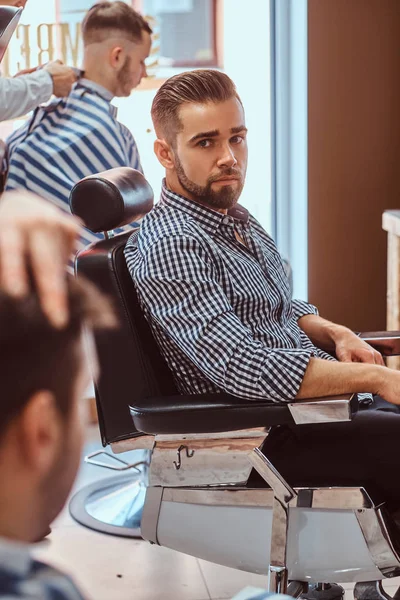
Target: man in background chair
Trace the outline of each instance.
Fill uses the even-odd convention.
[[[69,212],[69,195],[73,186],[84,177],[118,166],[128,166],[141,170],[139,155],[133,136],[127,128],[117,121],[116,108],[111,105],[112,97],[127,97],[146,75],[145,61],[151,50],[151,29],[145,20],[123,1],[97,3],[87,12],[82,25],[84,48],[84,75],[78,82],[68,97],[37,110],[31,120],[8,138],[8,174],[5,189],[27,189],[51,201],[65,211]],[[98,235],[85,230],[81,238],[80,248],[97,239]]]
[[[225,392],[239,398],[283,402],[354,392],[370,392],[385,399],[359,394],[361,409],[351,422],[296,427],[284,426],[273,428],[265,443],[265,454],[292,486],[365,486],[377,502],[385,502],[392,513],[400,509],[400,492],[396,474],[400,466],[397,449],[400,432],[400,373],[385,367],[381,355],[347,328],[321,318],[316,308],[305,301],[293,300],[281,258],[272,239],[244,207],[237,204],[244,184],[247,165],[247,133],[243,106],[232,81],[225,74],[210,70],[198,70],[174,76],[161,86],[153,101],[152,116],[157,136],[155,153],[166,171],[160,202],[144,219],[137,238],[128,242],[125,255],[143,310],[179,390],[186,394]]]

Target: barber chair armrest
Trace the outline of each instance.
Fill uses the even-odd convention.
[[[186,395],[145,399],[130,407],[130,412],[137,430],[150,435],[171,434],[190,434],[223,432],[261,427],[268,427],[276,425],[336,422],[341,421],[350,421],[358,406],[357,396],[352,394],[303,400],[291,403],[278,403],[271,401],[263,401],[245,400],[224,394],[203,394],[199,395]]]
[[[358,334],[360,338],[366,341],[370,345],[377,350],[384,356],[393,356],[400,355],[400,331],[381,331],[379,332],[363,332]]]

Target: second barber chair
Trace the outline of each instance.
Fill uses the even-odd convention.
[[[380,581],[400,574],[400,561],[394,524],[363,488],[319,488],[293,489],[273,467],[261,450],[270,426],[290,423],[299,427],[312,422],[323,429],[324,423],[350,420],[357,409],[357,399],[350,396],[331,397],[287,404],[238,399],[226,394],[179,395],[142,313],[124,258],[124,249],[130,234],[112,235],[110,231],[128,222],[139,219],[152,208],[152,191],[141,174],[128,168],[120,168],[86,178],[76,185],[71,195],[71,208],[94,232],[105,231],[108,239],[95,243],[79,254],[76,263],[76,272],[88,278],[113,299],[121,324],[119,331],[96,334],[96,341],[101,373],[96,390],[102,441],[117,453],[137,448],[148,449],[150,466],[141,529],[143,537],[149,541],[217,563],[251,572],[269,575],[269,589],[307,598],[309,585],[321,583],[320,589],[332,599],[336,588],[328,587],[333,581],[355,582],[355,598],[368,600],[388,598]],[[385,333],[365,336],[385,354],[392,353],[399,341],[398,331],[395,336]],[[249,478],[253,468],[259,473],[265,485],[253,487]],[[135,246],[137,234],[133,233],[128,244]],[[126,482],[135,480],[134,476],[126,475]]]

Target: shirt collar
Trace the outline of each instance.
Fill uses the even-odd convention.
[[[112,93],[108,90],[99,84],[87,79],[83,78],[78,81],[77,85],[85,88],[91,91],[96,94],[104,100],[109,103],[109,108],[110,114],[112,118],[117,119],[118,113],[118,108],[111,103],[111,101],[114,97]]]
[[[30,554],[30,550],[28,545],[22,543],[0,538],[0,571],[8,573],[20,578],[25,578],[29,573],[32,567],[32,558]]]
[[[227,216],[246,224],[249,218],[249,213],[243,206],[237,205],[228,211],[227,215],[223,214],[208,207],[191,200],[167,188],[165,178],[162,183],[161,197],[160,202],[182,211],[196,219],[202,227],[212,236],[224,221],[226,221]]]
[[[101,85],[91,80],[85,78],[81,78],[77,84],[80,85],[96,93],[101,97],[110,103],[115,96],[110,91]]]

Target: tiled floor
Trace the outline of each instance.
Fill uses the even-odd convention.
[[[267,585],[266,577],[254,575],[223,567],[138,540],[123,538],[101,534],[81,526],[74,521],[66,508],[53,525],[52,534],[35,549],[37,556],[72,574],[89,600],[205,600],[230,599],[242,589],[249,585],[264,589]],[[83,463],[74,491],[91,482],[110,476],[111,471]],[[97,428],[90,428],[85,453],[91,452],[100,447]],[[400,585],[400,579],[387,580],[384,587],[391,596]],[[345,600],[353,599],[352,584],[344,584],[346,591]]]

